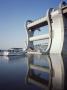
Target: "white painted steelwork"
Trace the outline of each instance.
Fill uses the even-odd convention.
[[[42,23],[47,21],[47,17],[43,17],[39,19],[34,21],[31,23],[27,25],[27,27],[28,29],[32,27]]]
[[[57,10],[53,9],[49,9],[47,12],[47,15],[39,19],[29,23],[26,25],[28,34],[28,49],[30,47],[34,48],[33,41],[40,40],[44,39],[42,40],[44,40],[48,38],[49,38],[49,41],[48,46],[44,53],[67,53],[67,28],[66,30],[67,26],[67,22],[66,24],[67,20],[67,4],[64,2],[62,2],[59,7],[60,8],[55,9]],[[47,35],[45,35],[45,32],[43,35],[39,36],[34,36],[36,37],[33,36],[35,31],[36,30],[41,27],[45,26],[48,25],[49,31]]]
[[[49,34],[44,34],[46,35],[40,35],[32,37],[29,38],[29,41],[35,41],[39,40],[48,39],[49,38]]]

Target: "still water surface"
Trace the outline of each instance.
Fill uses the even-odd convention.
[[[67,56],[65,55],[62,56],[57,54],[57,55],[54,54],[49,56],[47,55],[28,55],[24,57],[25,56],[16,56],[10,57],[4,56],[0,56],[0,90],[28,90],[26,89],[31,90],[67,90],[66,88],[67,86]]]

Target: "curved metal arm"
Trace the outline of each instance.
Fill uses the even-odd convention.
[[[26,29],[28,30],[27,26],[28,24],[34,22],[31,20],[27,20],[26,23]]]
[[[45,52],[46,53],[48,53],[51,47],[52,41],[52,31],[51,18],[51,12],[53,8],[51,8],[47,11],[47,15],[48,19],[47,18],[48,22],[49,32],[49,41],[48,46]]]

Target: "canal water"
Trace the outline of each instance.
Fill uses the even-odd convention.
[[[58,54],[54,54],[50,55],[35,55],[19,56],[10,56],[12,57],[8,56],[10,57],[4,56],[0,56],[0,90],[67,90],[67,57],[66,55],[62,55],[62,56]]]

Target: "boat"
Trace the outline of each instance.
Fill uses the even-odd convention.
[[[15,56],[18,55],[16,56],[21,55],[25,55],[25,53],[22,48],[13,48],[6,50],[2,50],[0,51],[0,55],[5,56]]]
[[[8,50],[9,54],[8,52],[8,56],[12,56],[19,55],[24,55],[24,52],[22,48],[12,48]]]
[[[0,50],[0,56],[7,56],[9,53],[7,50]]]

